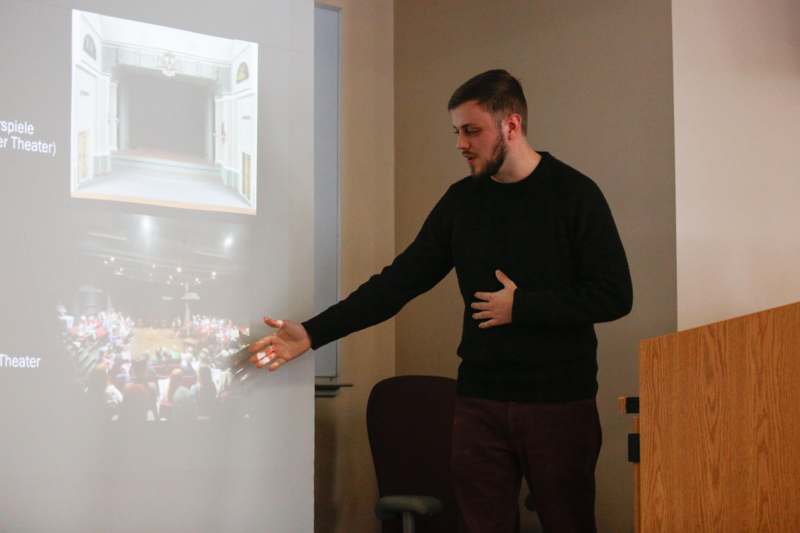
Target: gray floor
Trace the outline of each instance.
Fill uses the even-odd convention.
[[[224,185],[217,171],[211,166],[194,165],[154,159],[137,161],[131,159],[115,160],[112,164],[112,172],[79,186],[72,196],[78,197],[137,202],[160,205],[204,209],[243,211],[255,211],[251,205],[235,190]]]

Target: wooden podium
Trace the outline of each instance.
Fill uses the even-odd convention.
[[[640,413],[638,422],[641,454],[636,479],[637,530],[643,533],[670,532],[693,533],[800,532],[800,303],[789,305],[643,341],[640,350]]]

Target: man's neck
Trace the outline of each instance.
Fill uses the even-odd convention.
[[[520,147],[518,151],[508,153],[505,161],[499,172],[491,177],[492,179],[500,183],[514,183],[522,180],[531,174],[541,161],[541,155],[528,145],[526,144]]]

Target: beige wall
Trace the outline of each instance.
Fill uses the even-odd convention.
[[[341,9],[342,104],[341,233],[341,293],[345,295],[394,258],[394,123],[392,102],[394,97],[392,0],[332,0],[324,3]],[[373,512],[377,493],[371,457],[366,435],[365,415],[367,395],[376,382],[395,373],[395,333],[394,320],[343,339],[340,345],[340,379],[355,386],[344,390],[335,398],[316,399],[315,530],[320,533],[372,532],[378,525]]]
[[[427,214],[448,185],[468,172],[456,149],[445,104],[454,88],[473,74],[490,68],[503,67],[520,77],[529,99],[531,144],[548,151],[593,177],[603,190],[613,210],[631,263],[635,292],[634,312],[619,322],[599,326],[600,392],[598,398],[604,432],[604,445],[598,469],[598,516],[601,531],[627,532],[632,528],[632,470],[626,460],[626,437],[631,421],[616,412],[616,396],[637,393],[638,340],[672,331],[676,328],[675,233],[670,14],[670,1],[631,2],[622,0],[596,1],[463,0],[398,0],[395,4],[396,235],[398,252],[410,242]],[[440,286],[408,305],[397,317],[397,374],[420,373],[455,376],[458,360],[454,353],[459,336],[462,305],[452,273]]]
[[[735,10],[727,0],[673,0],[676,180],[677,198],[678,320],[682,329],[800,300],[800,243],[797,229],[800,225],[800,167],[796,158],[800,133],[800,4],[795,0],[743,0],[735,3]]]
[[[620,322],[600,326],[600,405],[605,441],[598,471],[598,513],[601,531],[631,531],[631,469],[624,459],[629,420],[615,413],[614,398],[637,391],[637,340],[686,327],[800,299],[800,282],[795,274],[800,255],[793,230],[800,216],[793,205],[800,196],[800,176],[789,158],[800,130],[800,41],[791,22],[800,19],[800,6],[792,0],[746,1],[733,10],[725,0],[631,2],[611,0],[598,7],[597,2],[441,0],[357,1],[339,0],[330,4],[342,7],[343,60],[342,291],[351,290],[410,242],[427,213],[449,184],[466,173],[451,136],[445,104],[453,88],[475,72],[505,66],[522,79],[530,104],[530,138],[536,148],[550,151],[596,179],[612,206],[628,253],[635,285],[634,313]],[[373,531],[374,477],[364,427],[365,400],[373,383],[389,375],[396,373],[455,375],[458,360],[453,353],[460,334],[460,305],[453,275],[432,291],[413,302],[398,316],[396,334],[391,322],[352,336],[342,342],[342,379],[357,385],[334,399],[317,400],[316,529],[321,532]],[[675,103],[673,129],[673,53]]]

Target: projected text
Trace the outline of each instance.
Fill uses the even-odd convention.
[[[0,149],[33,153],[37,153],[54,157],[57,151],[56,143],[52,141],[43,141],[39,139],[32,138],[35,134],[36,127],[31,122],[14,120],[0,120]]]
[[[39,367],[42,358],[37,356],[17,355],[9,355],[4,353],[0,353],[0,368],[25,369],[35,369]]]

